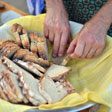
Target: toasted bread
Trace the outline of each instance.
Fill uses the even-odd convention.
[[[36,36],[37,38],[36,33],[35,35],[32,31],[29,35],[31,42],[30,48],[31,52],[32,52],[36,54],[38,53],[37,44]]]
[[[4,93],[0,85],[0,98],[4,100],[8,101],[8,99],[6,95]]]
[[[33,55],[31,52],[30,53],[28,49],[20,49],[18,50],[17,50],[13,58],[14,59],[23,59],[23,58],[26,54]]]
[[[17,101],[20,102],[28,103],[28,101],[25,96],[24,96],[20,87],[19,88],[18,76],[15,74],[7,70],[2,72],[5,76],[6,77],[4,77],[7,82],[11,88],[14,88],[12,89],[11,89],[13,93],[17,96]]]
[[[17,98],[15,94],[12,93],[14,92],[12,92],[10,87],[4,79],[1,79],[0,81],[0,85],[2,88],[4,92],[7,96],[10,102],[15,103],[17,103]]]
[[[67,95],[68,95],[67,91],[62,87],[64,86],[59,87],[61,86],[57,87],[54,81],[49,77],[43,77],[40,82],[41,82],[41,89],[47,93],[50,97],[51,98],[51,102],[47,102],[50,103],[55,103],[61,100]]]
[[[45,37],[38,37],[37,40],[37,45],[38,53],[41,59],[42,58],[46,60],[48,60],[48,52],[47,41]]]
[[[15,53],[19,48],[20,50],[20,47],[13,41],[8,40],[4,41],[4,40],[0,43],[1,45],[0,44],[1,47],[0,52],[1,54],[0,55],[5,56],[9,58],[11,58]]]
[[[63,79],[59,81],[62,86],[63,84],[64,89],[67,90],[68,94],[71,94],[75,92],[75,90],[71,84],[68,82],[70,81],[64,80]],[[57,86],[58,86],[58,85],[57,84]]]
[[[28,34],[27,30],[24,28],[22,28],[22,34],[20,36],[23,48],[28,49],[29,49],[30,44]]]
[[[14,60],[14,62],[23,68],[30,72],[35,74],[36,75],[40,77],[42,77],[44,74],[40,72],[37,68],[28,63],[21,60],[16,60],[18,59]]]
[[[71,68],[69,67],[62,66],[60,65],[52,64],[48,69],[45,74],[45,76],[48,76],[54,80],[58,80],[62,78],[68,74],[71,70]]]
[[[25,71],[10,60],[8,58],[4,57],[3,56],[2,61],[6,66],[7,66],[10,71],[18,75],[19,76],[19,80],[21,84],[19,85],[22,87],[23,93],[32,104],[37,105],[41,104],[42,102],[42,104],[47,102],[42,96],[38,90],[38,86],[37,79],[35,79],[32,75]]]
[[[19,35],[20,31],[18,33],[17,29],[19,26],[19,24],[13,24],[11,28],[11,31],[16,39],[17,42],[20,47],[22,45],[20,37],[20,33]],[[20,30],[20,29],[19,28],[19,30]]]
[[[23,59],[25,61],[33,62],[45,67],[49,67],[50,66],[50,62],[41,58],[38,58],[34,56],[29,55],[25,55]]]
[[[5,94],[3,89],[2,88],[0,84],[0,98],[7,101],[9,100],[6,94]],[[0,73],[0,80],[4,79],[3,78],[3,74]],[[3,70],[3,69],[2,68],[2,70]]]
[[[4,47],[2,46],[12,43],[16,44],[14,40],[6,39],[4,41],[3,39],[0,43],[0,49]]]
[[[31,65],[32,66],[41,72],[44,73],[46,72],[46,69],[38,64],[36,64],[32,62],[27,62],[29,66]]]

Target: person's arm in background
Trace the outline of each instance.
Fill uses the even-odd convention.
[[[98,56],[103,50],[105,46],[106,42],[106,38],[107,32],[109,28],[112,23],[112,0],[108,0],[106,4],[96,13],[90,21],[85,24],[83,28],[73,41],[71,43],[67,52],[69,53],[67,54],[71,54],[70,57],[73,58],[79,58],[77,57],[84,58],[92,58]]]
[[[54,44],[53,47],[53,55],[54,57],[58,56],[62,56],[64,53],[66,49],[67,42],[70,41],[70,27],[68,17],[68,15],[65,8],[63,4],[63,0],[45,0],[46,2],[46,7],[47,11],[44,23],[44,33],[45,37],[46,37]]]

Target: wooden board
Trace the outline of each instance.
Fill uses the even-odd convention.
[[[0,9],[0,13],[6,12],[7,11],[12,10],[21,15],[24,16],[29,15],[24,12],[8,4],[2,1],[0,1],[0,4],[4,4],[5,6],[5,8],[4,9]]]

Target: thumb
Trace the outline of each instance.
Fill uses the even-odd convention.
[[[75,38],[70,44],[69,49],[68,47],[67,53],[69,54],[73,53],[77,43],[77,39]]]

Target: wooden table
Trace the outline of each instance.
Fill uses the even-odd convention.
[[[27,14],[24,12],[23,12],[20,10],[2,1],[0,1],[0,4],[4,4],[5,6],[5,8],[4,9],[0,9],[0,13],[2,13],[9,10],[12,10],[18,13],[23,16],[29,15]],[[89,109],[87,109],[83,111],[79,111],[82,112],[89,112]]]

